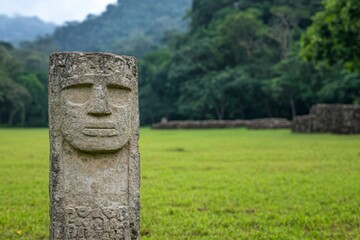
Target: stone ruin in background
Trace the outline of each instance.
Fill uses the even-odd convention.
[[[292,124],[292,132],[315,133],[330,133],[349,134],[353,134],[360,133],[360,106],[358,105],[327,104],[318,104],[311,107],[309,115],[295,117]]]
[[[210,120],[196,121],[192,120],[184,121],[168,121],[164,119],[159,123],[153,124],[152,127],[154,129],[202,129],[225,128],[236,128],[245,127],[249,129],[272,129],[291,128],[291,121],[283,118],[264,118],[262,119],[244,120],[240,119],[236,120]]]
[[[291,128],[293,132],[313,133],[311,132],[326,133],[353,134],[360,133],[360,105],[327,104],[317,104],[310,109],[310,114],[308,115],[295,117],[292,122],[283,118],[268,118],[248,120],[239,119],[237,120],[211,120],[195,121],[191,120],[185,121],[168,121],[164,119],[159,123],[153,124],[151,128],[158,129],[201,129],[224,128],[237,128],[244,127],[250,129],[274,129]]]

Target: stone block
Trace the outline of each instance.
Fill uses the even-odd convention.
[[[50,136],[50,236],[50,240],[77,239],[121,239],[128,240],[139,239],[140,211],[140,161],[138,148],[139,124],[137,69],[135,58],[104,53],[89,53],[70,52],[66,53],[55,53],[50,56],[49,75],[49,114]]]

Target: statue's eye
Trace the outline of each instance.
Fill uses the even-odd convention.
[[[130,103],[131,89],[127,87],[116,85],[108,85],[108,100],[111,105],[118,106],[124,106],[129,104]]]
[[[92,84],[76,84],[78,85],[73,85],[63,89],[62,93],[65,99],[70,102],[73,103],[78,104],[82,104],[86,102],[90,97]]]

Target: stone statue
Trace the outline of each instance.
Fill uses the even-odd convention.
[[[138,103],[137,70],[135,59],[131,57],[121,56],[110,54],[70,52],[72,53],[56,53],[50,56],[49,77],[49,115],[51,148],[50,163],[50,191],[51,211],[50,240],[71,239],[110,239],[122,240],[139,239],[139,212],[140,162],[138,148],[139,122]]]

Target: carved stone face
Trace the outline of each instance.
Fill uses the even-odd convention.
[[[112,152],[120,150],[129,140],[131,133],[131,129],[132,115],[131,117],[132,90],[128,80],[120,80],[111,75],[87,75],[79,77],[78,76],[67,79],[62,86],[61,97],[62,124],[61,129],[64,138],[71,146],[80,151],[98,153]]]

